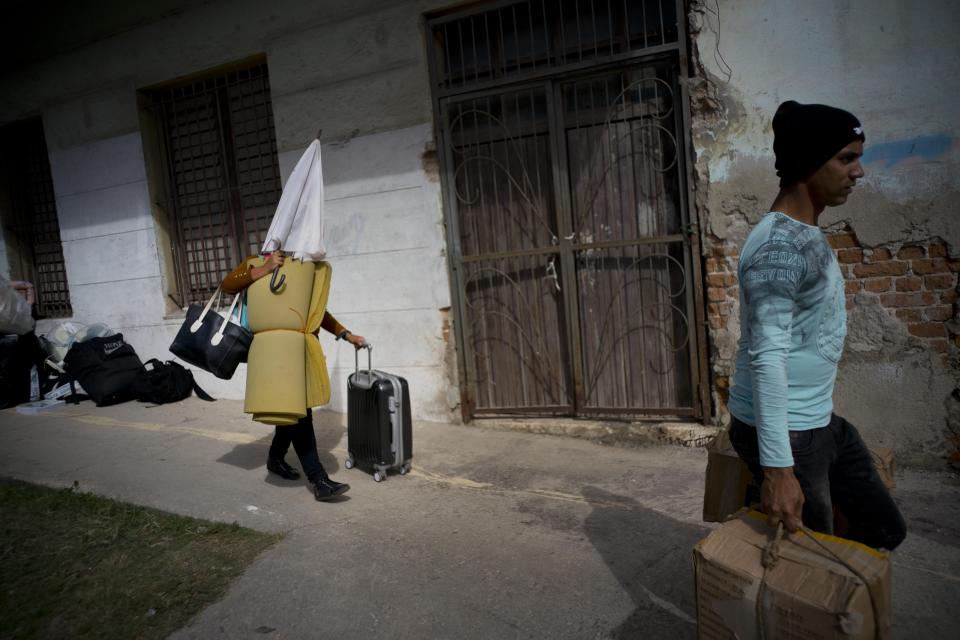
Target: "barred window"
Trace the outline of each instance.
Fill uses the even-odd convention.
[[[674,49],[679,37],[678,0],[515,0],[480,5],[470,10],[458,10],[434,15],[428,22],[432,40],[432,77],[435,93],[445,95],[492,85],[508,80],[514,81],[628,58],[637,52],[652,53]]]
[[[157,139],[164,165],[165,195],[159,205],[167,214],[176,289],[171,295],[180,306],[203,300],[215,290],[224,276],[246,256],[258,252],[282,192],[266,62],[259,62],[254,65],[144,92],[153,121],[159,129]]]
[[[0,127],[0,173],[4,230],[11,278],[31,281],[35,288],[35,314],[41,318],[71,317],[72,311],[49,160],[41,118],[36,118]]]

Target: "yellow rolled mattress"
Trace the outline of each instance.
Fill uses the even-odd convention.
[[[277,277],[286,276],[284,283],[277,293],[270,292],[270,275],[259,279],[249,287],[247,295],[247,317],[254,336],[248,356],[246,391],[244,411],[253,415],[255,421],[273,425],[291,425],[306,415],[306,409],[330,402],[330,388],[325,359],[318,340],[313,333],[319,329],[325,312],[332,270],[328,262],[303,262],[287,258]],[[263,259],[250,260],[249,266],[262,266]]]

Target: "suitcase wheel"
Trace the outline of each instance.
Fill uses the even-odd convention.
[[[411,467],[409,462],[400,467],[400,473],[401,475],[405,475],[409,472]]]
[[[384,472],[378,471],[374,471],[373,478],[376,482],[380,482],[387,479],[386,478],[387,476],[385,470]]]
[[[344,463],[345,468],[349,470],[350,469],[354,467],[354,462],[352,458],[347,458]]]

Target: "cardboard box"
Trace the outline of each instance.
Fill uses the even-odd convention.
[[[707,446],[708,458],[706,473],[703,512],[703,520],[709,522],[723,522],[752,501],[759,501],[759,490],[753,482],[752,475],[747,465],[739,458],[730,441],[728,430],[724,430]]]
[[[775,538],[775,530],[766,524],[766,515],[745,510],[735,518],[717,528],[694,548],[693,560],[696,586],[698,637],[703,640],[738,638],[742,640],[837,639],[890,638],[891,563],[888,555],[855,542],[822,534],[814,534],[815,538],[856,570],[864,581],[820,547],[806,533],[785,534],[779,544],[779,558],[765,570],[762,561],[763,550]]]
[[[870,448],[870,452],[873,460],[874,465],[881,479],[888,490],[892,492],[896,486],[894,478],[895,466],[894,451],[889,448]]]
[[[744,507],[760,503],[760,494],[747,465],[741,460],[730,442],[728,430],[724,430],[707,446],[708,458],[706,473],[703,512],[703,520],[707,522],[723,522]],[[870,448],[874,465],[887,489],[892,492],[895,488],[894,474],[895,468],[894,451],[888,448]]]

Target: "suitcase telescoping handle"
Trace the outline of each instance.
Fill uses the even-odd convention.
[[[372,349],[373,347],[371,343],[367,342],[359,349],[355,349],[355,374],[358,375],[359,373],[359,350],[363,349],[367,350],[368,356],[368,370],[367,368],[368,380],[372,374]]]

